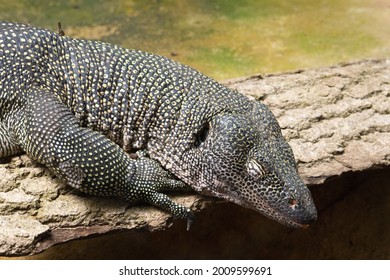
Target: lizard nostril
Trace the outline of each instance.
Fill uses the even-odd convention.
[[[292,197],[291,197],[288,202],[289,203],[291,208],[294,209],[295,209],[295,208],[298,204],[298,200]]]

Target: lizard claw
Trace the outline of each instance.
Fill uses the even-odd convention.
[[[195,220],[195,216],[192,211],[188,209],[187,216],[187,231],[189,231],[191,226],[194,222]]]

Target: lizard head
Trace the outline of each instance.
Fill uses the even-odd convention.
[[[223,111],[211,117],[200,126],[194,136],[193,147],[184,152],[181,158],[180,167],[184,170],[181,174],[186,174],[182,179],[188,183],[195,189],[202,193],[222,198],[255,210],[283,224],[295,227],[305,227],[317,218],[317,213],[310,192],[299,177],[294,157],[290,147],[283,137],[279,126],[275,118],[266,106],[258,102],[253,102],[252,108],[242,112]]]

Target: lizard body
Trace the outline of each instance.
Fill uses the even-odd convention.
[[[118,197],[129,199],[125,192],[130,192],[138,185],[142,185],[140,192],[147,193],[150,187],[157,192],[164,189],[159,187],[160,181],[175,180],[168,184],[185,189],[189,186],[197,192],[222,198],[253,209],[284,224],[296,227],[304,226],[316,219],[316,210],[309,191],[298,175],[293,153],[282,135],[276,119],[266,106],[257,101],[253,101],[189,67],[164,57],[135,50],[130,50],[102,42],[72,39],[46,30],[25,25],[5,22],[0,25],[0,157],[7,156],[23,151],[49,167],[53,156],[58,158],[55,163],[64,161],[72,151],[71,147],[60,149],[61,144],[73,138],[87,146],[94,157],[100,157],[100,148],[93,148],[92,142],[82,142],[86,132],[103,145],[111,147],[108,156],[120,159],[116,166],[123,164],[131,168],[117,168],[112,177],[125,178],[133,174],[132,183],[118,189],[123,191]],[[27,141],[22,134],[35,125],[43,127],[39,135],[50,140],[57,136],[50,157],[47,151],[27,148]],[[34,117],[39,113],[35,110],[31,111],[27,103],[46,104],[45,99],[57,109],[50,111],[56,120],[46,124]],[[188,209],[181,207],[168,209],[164,204],[173,202],[164,194],[160,201],[152,204],[169,211],[174,215],[191,219]],[[79,166],[77,172],[59,170],[55,165],[51,170],[69,182],[82,173],[91,174],[90,180],[95,180],[93,173]],[[138,163],[128,159],[124,151],[133,153],[138,151],[146,155],[144,163],[145,169],[137,175],[134,171]],[[112,195],[113,186],[104,181],[97,190],[91,186],[81,189],[89,194]],[[60,134],[50,132],[63,118],[61,114],[68,119],[63,125],[76,133]],[[30,140],[29,145],[37,148],[39,140]],[[151,199],[145,193],[142,199],[150,203]],[[101,166],[112,166],[108,162],[102,161]],[[149,187],[141,183],[147,177]],[[121,181],[108,176],[108,180]],[[78,159],[87,159],[85,154]],[[111,141],[123,148],[119,149]]]

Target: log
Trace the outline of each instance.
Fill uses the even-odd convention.
[[[341,64],[336,66],[277,74],[257,75],[225,81],[226,85],[268,105],[278,119],[284,135],[292,147],[298,164],[299,171],[305,183],[311,186],[320,184],[329,179],[347,172],[382,168],[390,165],[390,58],[379,60],[367,60]],[[157,209],[143,205],[130,205],[124,201],[85,195],[65,186],[44,167],[33,162],[25,155],[21,155],[0,160],[0,255],[6,256],[29,255],[39,253],[56,244],[79,238],[121,230],[145,229],[151,231],[163,230],[169,227],[173,221],[170,215]],[[216,200],[196,194],[176,194],[173,199],[191,208],[196,212],[200,211]],[[185,227],[185,221],[174,221],[180,223]]]

